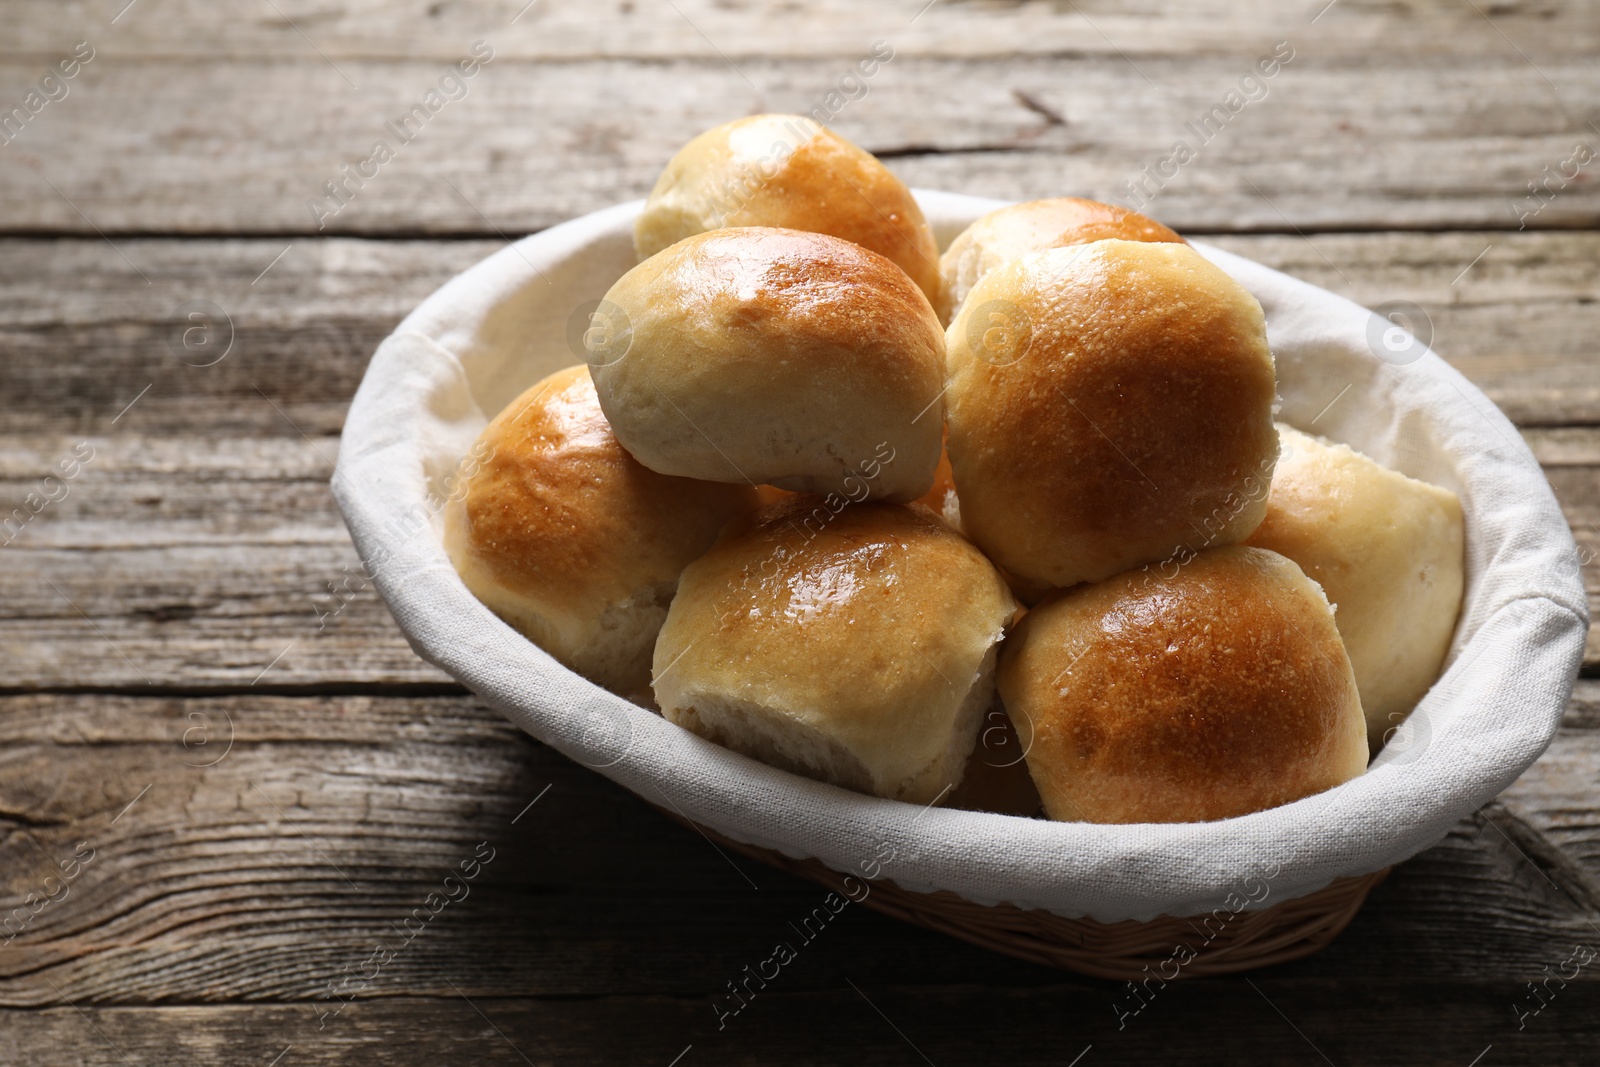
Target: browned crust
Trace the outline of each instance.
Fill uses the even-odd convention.
[[[679,316],[708,316],[707,324],[728,334],[721,344],[711,345],[733,359],[755,357],[754,346],[780,346],[784,352],[809,359],[817,373],[883,373],[885,387],[917,386],[932,365],[943,366],[942,334],[929,302],[904,271],[886,257],[850,241],[826,234],[787,227],[729,227],[689,238],[633,270],[643,284],[638,290],[658,298],[676,299]],[[865,351],[877,358],[861,360]]]
[[[971,684],[971,677],[941,678],[939,665],[956,648],[971,656],[973,666],[1015,608],[1011,596],[993,566],[971,543],[919,508],[876,502],[857,503],[809,494],[798,494],[732,521],[714,547],[688,569],[669,627],[673,640],[695,644],[694,653],[673,668],[674,685],[690,676],[735,679],[742,690],[763,688],[823,715],[844,714],[866,687],[887,694],[937,694],[943,700],[957,700]]]
[[[939,286],[938,249],[922,212],[906,185],[873,156],[830,130],[822,130],[793,153],[785,167],[761,188],[746,207],[728,218],[729,225],[770,225],[815,230],[848,240],[890,258],[914,281],[931,302],[937,297]]]
[[[1139,571],[1058,594],[1030,612],[1004,646],[998,684],[1008,710],[1024,735],[1031,734],[1028,765],[1052,818],[1109,823],[1203,821],[1245,814],[1323,791],[1360,773],[1365,761],[1365,731],[1351,669],[1326,602],[1292,562],[1266,550],[1235,546],[1203,552],[1170,579]]]
[[[948,448],[966,530],[1004,569],[1028,581],[1058,586],[1102,578],[1139,563],[1163,559],[1184,544],[1197,548],[1243,539],[1259,518],[1277,449],[1271,412],[1276,384],[1260,306],[1242,288],[1185,248],[1175,262],[1164,250],[1178,246],[1109,241],[1076,249],[1034,253],[994,271],[977,287],[949,332]],[[1029,323],[1025,352],[988,359],[972,347],[973,321],[995,300]]]
[[[1062,197],[1028,201],[1003,207],[983,215],[957,236],[940,260],[940,294],[934,305],[942,321],[948,323],[965,293],[981,279],[982,274],[1030,252],[1113,239],[1154,243],[1186,243],[1179,234],[1158,222],[1124,207],[1080,198]]]
[[[1163,224],[1125,207],[1082,198],[1060,197],[1025,202],[1001,208],[985,217],[994,228],[1009,224],[1012,218],[1031,229],[1055,230],[1054,237],[1037,246],[1039,250],[1107,239],[1118,239],[1142,242],[1186,243],[1180,235]]]
[[[801,494],[734,522],[712,550],[687,568],[654,651],[655,693],[666,717],[741,752],[852,788],[927,802],[959,778],[992,685],[985,666],[1015,606],[997,571],[976,548],[920,508]],[[770,739],[775,732],[810,755],[792,757]],[[731,724],[724,730],[709,724],[718,717]]]
[[[669,162],[654,187],[640,219],[640,252],[642,257],[698,232],[720,227],[769,226],[815,231],[850,240],[889,258],[909,275],[932,303],[939,294],[938,250],[930,227],[909,189],[876,157],[803,115],[761,114],[722,124],[692,139]]]
[[[739,227],[709,231],[681,241],[630,270],[607,294],[632,323],[632,345],[621,359],[593,369],[602,404],[624,446],[651,469],[706,478],[777,483],[788,488],[833,488],[875,455],[894,459],[883,478],[869,487],[870,495],[909,501],[927,490],[938,458],[939,401],[944,381],[944,335],[925,295],[893,261],[851,242],[828,234],[773,227]],[[785,479],[818,479],[798,486]]]
[[[491,451],[465,488],[466,533],[471,552],[509,592],[556,602],[610,602],[626,598],[647,582],[675,581],[682,568],[709,546],[729,516],[756,505],[750,488],[660,475],[641,466],[618,444],[600,408],[586,366],[562,369],[526,391],[489,424],[480,439]]]

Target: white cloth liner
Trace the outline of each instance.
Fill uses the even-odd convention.
[[[1442,838],[1452,825],[1503,790],[1543,752],[1556,730],[1582,657],[1588,615],[1575,544],[1544,476],[1516,430],[1482,393],[1431,351],[1400,367],[1375,357],[1368,338],[1374,315],[1342,298],[1216,248],[1195,247],[1251,290],[1265,307],[1285,421],[1351,444],[1380,462],[1461,493],[1468,524],[1467,596],[1447,669],[1400,735],[1364,776],[1326,793],[1249,816],[1203,824],[1105,826],[1045,821],[908,805],[858,794],[779,771],[713,745],[567,671],[484,608],[459,581],[439,542],[438,513],[457,465],[489,418],[534,380],[579,361],[587,310],[634,261],[630,227],[641,201],[582,217],[517,242],[450,281],[416,309],[376,351],[347,417],[333,489],[361,556],[415,652],[459,679],[527,732],[639,794],[731,837],[851,872],[887,842],[895,851],[883,874],[912,891],[948,890],[982,903],[1004,902],[1107,922],[1210,911],[1251,877],[1270,881],[1263,906],[1402,861]],[[943,246],[971,220],[1003,202],[929,191],[916,192]]]

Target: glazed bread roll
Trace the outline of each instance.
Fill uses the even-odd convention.
[[[1062,197],[1012,204],[983,215],[957,236],[940,259],[941,288],[935,305],[942,322],[949,323],[973,287],[989,270],[1031,252],[1110,239],[1149,242],[1183,243],[1182,237],[1162,224],[1123,207],[1080,198]]]
[[[1336,620],[1351,662],[1366,714],[1369,741],[1374,752],[1422,699],[1440,673],[1456,625],[1464,588],[1464,534],[1462,506],[1454,493],[1389,470],[1344,445],[1324,441],[1279,424],[1284,453],[1276,468],[1264,520],[1247,542],[1290,557],[1321,586],[1336,609]]]
[[[1139,564],[1164,559],[1188,545],[1192,551],[1241,541],[1259,525],[1278,445],[1272,417],[1276,381],[1261,308],[1247,291],[1185,244],[1105,241],[1032,253],[993,269],[977,284],[948,331],[948,444],[963,531],[1003,569],[1025,584],[1058,587],[1102,579]]]
[[[732,525],[713,549],[686,569],[655,648],[653,685],[664,717],[706,738],[771,765],[861,792],[926,805],[957,785],[992,695],[996,648],[1015,605],[993,565],[959,535],[920,509],[877,503],[844,506],[836,512],[819,496],[798,496]]]
[[[1208,821],[1259,811],[1323,791],[1362,774],[1367,761],[1365,725],[1353,674],[1326,598],[1290,559],[1262,549],[1232,546],[1200,552],[1171,579],[1138,571],[1058,594],[1028,613],[1006,644],[999,672],[999,690],[1027,751],[1027,766],[1051,819],[1111,823]]]
[[[683,567],[710,547],[728,518],[755,506],[751,488],[656,475],[633,460],[614,438],[600,409],[586,367],[580,365],[553,374],[523,393],[488,425],[479,439],[487,454],[444,510],[444,547],[468,589],[500,617],[569,668],[625,696],[635,696],[647,685],[651,650]]]
[[[722,229],[688,238],[633,268],[605,296],[632,327],[625,350],[609,350],[590,362],[601,404],[619,440],[643,465],[661,473],[717,481],[771,484],[785,489],[909,501],[929,490],[939,457],[942,430],[943,336],[927,298],[894,263],[853,243],[823,234],[776,228]]]
[[[848,240],[883,255],[901,267],[933,302],[939,293],[939,256],[932,232],[909,189],[875,157],[806,116],[765,113],[732,121],[699,135],[682,148],[660,175],[635,226],[635,247],[642,260],[690,236],[723,227],[768,226],[821,232]]]

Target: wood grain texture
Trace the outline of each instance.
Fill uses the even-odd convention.
[[[0,239],[0,342],[9,357],[0,362],[0,394],[29,399],[6,412],[5,432],[15,434],[193,433],[235,438],[336,434],[372,352],[403,315],[449,278],[504,246],[504,241],[258,240],[119,240],[116,247],[150,279],[149,285],[103,240]],[[1204,235],[1204,239],[1372,307],[1401,299],[1422,305],[1429,315],[1434,346],[1521,426],[1600,424],[1600,365],[1593,342],[1600,333],[1600,233],[1485,234]],[[182,340],[198,321],[211,331],[190,334],[191,342],[234,343],[227,357],[208,367],[206,350],[186,350]],[[189,320],[194,300],[215,305],[208,320]],[[151,389],[118,420],[118,413],[148,385]]]
[[[11,916],[32,891],[59,895],[13,927],[16,937],[0,947],[0,1007],[296,1000],[314,1032],[317,1013],[337,1008],[328,983],[357,1005],[399,996],[668,999],[712,1022],[711,997],[811,910],[823,891],[742,859],[732,860],[619,788],[524,737],[470,698],[277,697],[145,698],[41,694],[0,698],[0,901]],[[1450,998],[1499,1002],[1472,1030],[1497,1042],[1522,984],[1600,937],[1600,852],[1593,817],[1600,681],[1583,681],[1553,749],[1500,801],[1460,824],[1438,845],[1396,870],[1338,942],[1317,957],[1271,970],[1258,980],[1310,989],[1382,977],[1388,994],[1412,1005],[1411,985],[1456,989]],[[960,986],[974,998],[973,1020],[1006,1003],[1082,1002],[1113,1024],[1116,987],[1022,964],[853,908],[802,953],[812,964],[783,973],[783,995],[827,995],[849,978],[867,990],[897,988],[912,999]],[[396,926],[483,843],[494,851],[461,895],[406,941]],[[1558,842],[1544,823],[1586,784],[1591,824]],[[363,988],[353,977],[378,945],[395,951]],[[54,882],[74,855],[88,856],[63,896]],[[1596,977],[1586,971],[1551,1031],[1572,1032],[1565,1010]],[[1569,770],[1587,761],[1587,784]]]
[[[373,350],[408,311],[451,277],[504,246],[504,241],[219,240],[215,241],[129,240],[116,243],[128,262],[100,239],[0,241],[0,342],[10,357],[0,363],[0,391],[30,399],[7,412],[7,432],[96,434],[189,432],[226,438],[336,435]],[[118,416],[148,386],[135,406]]]
[[[1407,0],[1403,3],[1345,2],[1276,3],[1269,0],[1205,0],[1178,8],[1154,2],[1028,0],[997,3],[978,0],[876,0],[864,3],[824,0],[802,4],[771,4],[748,0],[675,0],[671,5],[617,0],[598,4],[571,0],[457,0],[447,3],[383,0],[335,5],[296,0],[240,9],[191,0],[145,0],[118,18],[122,5],[76,0],[14,0],[0,56],[50,58],[63,46],[86,36],[119,58],[163,59],[172,57],[304,59],[320,52],[332,58],[456,58],[456,43],[489,38],[499,53],[524,59],[565,60],[604,57],[640,59],[855,56],[876,38],[892,40],[899,53],[922,56],[1104,55],[1119,56],[1231,54],[1248,45],[1311,32],[1326,37],[1330,48],[1351,52],[1389,51],[1471,57],[1508,51],[1496,28],[1535,57],[1591,53],[1600,37],[1590,2],[1563,0],[1471,6],[1444,0]]]
[[[1600,422],[1600,358],[1596,357],[1595,338],[1600,335],[1600,234],[1384,233],[1270,237],[1211,235],[1197,238],[1268,265],[1372,308],[1403,300],[1423,307],[1433,347],[1484,391],[1521,427]]]
[[[1119,1032],[1110,1006],[1116,990],[1066,983],[1030,992],[961,983],[931,989],[860,982],[839,950],[829,949],[829,958],[796,960],[795,971],[827,972],[830,988],[809,993],[770,989],[720,1033],[702,1002],[663,996],[558,999],[458,996],[355,1005],[323,1032],[306,1006],[245,1005],[138,1008],[55,1007],[43,1012],[0,1012],[0,1050],[7,1041],[40,1057],[29,1063],[106,1067],[151,1063],[265,1065],[282,1053],[281,1065],[351,1065],[478,1064],[517,1067],[577,1062],[679,1065],[858,1064],[873,1067],[996,1063],[1064,1067],[1081,1054],[1080,1065],[1168,1063],[1179,1049],[1184,1063],[1300,1067],[1316,1064],[1380,1063],[1402,1067],[1481,1064],[1503,1067],[1586,1067],[1600,1038],[1600,991],[1593,982],[1570,986],[1525,1030],[1515,1030],[1504,984],[1398,980],[1378,973],[1350,985],[1263,975],[1169,989]]]
[[[445,675],[416,659],[373,591],[359,582],[347,606],[325,622],[318,615],[339,605],[327,587],[343,585],[359,564],[327,490],[344,411],[376,344],[416,301],[503,242],[130,240],[121,245],[157,284],[145,286],[99,241],[13,240],[0,243],[0,333],[12,358],[0,363],[0,390],[31,402],[9,413],[0,445],[0,494],[8,515],[81,440],[96,452],[63,499],[31,519],[2,551],[17,564],[0,571],[0,648],[8,657],[7,685],[288,685],[445,682]],[[1600,422],[1600,369],[1591,348],[1600,320],[1600,237],[1590,234],[1347,234],[1310,237],[1228,236],[1213,242],[1370,304],[1408,298],[1430,309],[1437,345],[1511,414],[1525,422]],[[1537,427],[1527,431],[1587,556],[1590,596],[1600,598],[1600,439],[1593,428]],[[196,298],[213,301],[232,324],[235,350],[213,366],[186,366],[173,339],[188,326],[171,309]],[[1600,663],[1600,639],[1592,635],[1588,663]]]
[[[31,520],[12,543],[0,549],[9,565],[0,574],[0,646],[9,686],[175,686],[439,683],[449,679],[413,654],[360,567],[326,484],[338,439],[269,438],[219,443],[192,437],[156,438],[88,437],[96,456],[68,486],[68,495]],[[1536,451],[1559,457],[1545,468],[1584,552],[1591,605],[1600,606],[1600,429],[1527,432]],[[72,437],[41,440],[0,439],[0,487],[20,501],[58,457],[72,454]],[[1592,629],[1587,664],[1600,664],[1600,642]]]
[[[43,109],[0,154],[0,215],[6,232],[208,234],[521,234],[645,193],[676,148],[701,130],[752,111],[809,111],[849,68],[842,60],[712,60],[495,60],[406,143],[386,127],[439,83],[441,62],[359,58],[214,61],[173,57],[156,64],[109,54],[84,67],[70,96]],[[837,130],[885,158],[912,185],[1019,199],[1068,194],[1129,202],[1129,184],[1187,140],[1196,157],[1172,175],[1147,210],[1180,230],[1293,232],[1338,229],[1516,228],[1528,184],[1600,138],[1581,111],[1600,91],[1600,69],[1585,58],[1555,55],[1531,65],[1513,49],[1476,58],[1321,55],[1309,39],[1291,62],[1208,140],[1187,131],[1246,77],[1269,47],[1223,57],[1026,56],[993,60],[904,57],[879,70],[865,96],[839,108]],[[1600,209],[1592,162],[1524,222],[1536,229],[1592,227]],[[379,140],[394,152],[336,215],[321,214],[310,205],[342,171],[372,157]],[[20,95],[40,74],[39,61],[0,61],[0,81]]]
[[[1116,199],[1281,39],[1296,58],[1162,189],[1147,210],[1180,228],[1369,305],[1404,299],[1424,306],[1439,348],[1518,423],[1550,478],[1585,553],[1591,603],[1600,606],[1600,194],[1592,164],[1532,216],[1524,196],[1581,143],[1600,148],[1594,0],[1245,2],[717,0],[281,0],[230,6],[194,0],[12,0],[0,22],[0,118],[80,39],[97,49],[93,61],[0,152],[0,521],[81,441],[95,457],[0,553],[0,1064],[778,1063],[1161,1063],[1553,1065],[1593,1063],[1600,1040],[1600,968],[1591,964],[1534,1016],[1530,987],[1600,935],[1600,678],[1582,679],[1555,744],[1509,791],[1394,873],[1327,953],[1256,976],[1171,986],[1119,1027],[1128,990],[1022,964],[852,907],[723,1030],[711,1002],[818,903],[819,888],[717,852],[634,797],[524,736],[413,654],[370,588],[319,624],[356,559],[325,486],[348,401],[375,346],[422,297],[511,238],[645,192],[683,139],[751,110],[810,110],[879,39],[895,54],[833,121],[916,185],[1019,198],[1074,193]],[[479,39],[496,58],[320,231],[308,203]],[[363,988],[352,984],[366,959],[484,841],[496,858]],[[180,360],[193,301],[209,301],[202,339],[234,346],[210,367]]]

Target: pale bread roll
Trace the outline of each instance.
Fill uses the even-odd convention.
[[[658,179],[635,225],[635,249],[642,260],[692,235],[724,227],[769,226],[822,232],[859,244],[894,261],[916,282],[931,302],[939,295],[939,254],[929,225],[908,188],[874,156],[804,115],[762,114],[731,121],[696,136],[675,155]]]
[[[485,456],[444,509],[444,545],[466,587],[500,617],[569,668],[610,689],[633,698],[648,684],[650,652],[683,568],[710,546],[729,517],[755,507],[755,494],[750,488],[662,476],[641,466],[617,443],[600,409],[586,367],[580,365],[554,373],[519,396],[486,427],[478,441]]]
[[[1107,577],[1140,564],[1245,539],[1261,521],[1277,447],[1272,415],[1276,382],[1261,307],[1245,289],[1185,244],[1104,241],[1028,254],[995,268],[978,283],[947,332],[948,443],[963,532],[1022,585],[1060,587]]]
[[[631,330],[627,343],[605,350],[592,363],[599,400],[619,440],[642,464],[658,472],[707,480],[771,484],[785,489],[909,501],[929,490],[939,458],[942,431],[943,335],[926,297],[894,263],[857,245],[825,234],[787,229],[722,229],[688,238],[633,268],[612,287],[605,299]]]
[[[1183,243],[1183,238],[1162,224],[1123,207],[1080,198],[1058,197],[1008,205],[981,216],[956,237],[940,259],[941,290],[935,305],[942,322],[948,324],[974,286],[989,270],[1031,252],[1107,239]]]
[[[1247,543],[1287,555],[1321,586],[1336,609],[1336,620],[1353,667],[1367,719],[1369,741],[1374,751],[1409,714],[1439,676],[1454,632],[1464,591],[1464,524],[1461,503],[1454,493],[1389,470],[1347,446],[1325,441],[1281,424],[1277,427],[1284,450],[1274,475],[1265,518]]]
[[[1027,765],[1051,819],[1111,823],[1208,821],[1259,811],[1323,791],[1362,774],[1368,758],[1365,724],[1353,674],[1329,606],[1320,589],[1288,558],[1257,548],[1232,546],[1201,552],[1171,578],[1140,570],[1057,594],[1027,614],[1005,645],[997,684],[1027,753]]]
[[[686,569],[655,649],[653,685],[665,718],[724,746],[783,769],[864,793],[928,804],[958,785],[992,694],[996,646],[1016,607],[1000,576],[982,554],[947,526],[919,509],[876,503],[843,506],[837,513],[820,497],[799,495],[733,525],[712,550]]]

